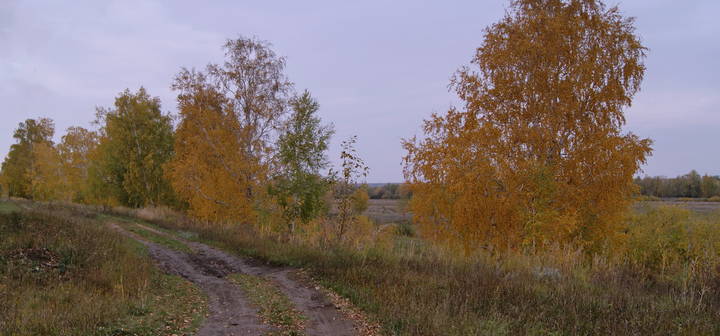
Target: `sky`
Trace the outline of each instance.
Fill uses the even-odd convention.
[[[402,182],[402,139],[421,134],[421,122],[435,112],[442,113],[458,101],[448,89],[449,78],[460,67],[469,63],[476,48],[482,44],[483,29],[503,17],[508,1],[224,1],[93,1],[32,1],[0,0],[0,158],[4,158],[13,141],[12,134],[18,123],[28,118],[49,117],[55,121],[57,141],[69,126],[91,127],[96,107],[110,107],[118,93],[127,88],[134,91],[143,85],[151,95],[160,97],[165,112],[176,112],[176,95],[169,86],[181,67],[202,69],[206,64],[223,62],[223,41],[244,36],[270,41],[276,53],[287,58],[286,74],[299,92],[307,88],[319,101],[321,119],[334,125],[336,131],[328,157],[336,164],[341,140],[358,135],[357,151],[371,169],[367,182]],[[715,18],[720,11],[720,1],[630,0],[605,4],[619,6],[624,15],[636,17],[637,33],[649,51],[646,61],[647,70],[641,91],[626,112],[626,130],[654,141],[654,152],[641,174],[675,176],[694,169],[703,174],[720,175],[720,42],[720,22]]]

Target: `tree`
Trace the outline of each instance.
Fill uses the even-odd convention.
[[[450,84],[464,104],[461,108],[452,108],[444,115],[434,115],[424,123],[425,139],[403,141],[408,154],[404,159],[404,172],[413,193],[410,208],[425,234],[441,242],[458,243],[468,251],[481,247],[496,249],[515,248],[573,241],[596,248],[615,234],[636,187],[632,178],[651,151],[651,141],[621,132],[626,120],[623,112],[639,89],[645,68],[643,61],[646,50],[634,34],[633,19],[623,17],[617,7],[607,8],[597,0],[513,0],[505,17],[485,30],[484,42],[477,50],[470,67],[461,68]]]
[[[177,131],[175,145],[176,155],[168,167],[168,176],[180,197],[189,203],[191,213],[203,219],[231,221],[252,222],[256,214],[256,201],[265,189],[273,156],[272,138],[279,127],[287,109],[288,95],[292,86],[283,73],[286,60],[275,55],[267,42],[241,38],[236,40],[230,40],[225,44],[226,62],[222,65],[209,64],[205,72],[183,69],[177,76],[172,88],[178,92],[178,101],[180,121]]]
[[[63,175],[67,185],[68,195],[68,201],[83,202],[89,202],[90,200],[88,181],[90,161],[90,155],[97,145],[98,138],[96,133],[81,127],[69,127],[59,143],[56,147],[61,161]]]
[[[685,194],[684,196],[694,198],[701,197],[702,193],[702,179],[700,175],[694,169],[690,173],[685,176],[687,182]]]
[[[702,196],[703,197],[707,198],[715,196],[720,196],[720,179],[710,176],[706,174],[702,178],[701,186]]]
[[[338,214],[336,218],[337,236],[340,241],[350,228],[350,226],[357,223],[359,215],[367,208],[368,198],[366,188],[358,188],[358,180],[367,176],[369,169],[358,155],[354,145],[357,141],[357,135],[341,142],[342,151],[340,157],[342,161],[340,175],[336,172],[330,173],[335,185],[335,199],[337,200]]]
[[[107,202],[117,202],[121,204],[136,207],[151,205],[168,204],[173,203],[173,192],[164,176],[163,166],[173,155],[173,135],[171,118],[161,112],[160,98],[150,96],[142,86],[135,94],[126,89],[115,100],[114,109],[98,109],[97,122],[101,127],[99,134],[99,143],[92,155],[92,166],[89,170],[92,191],[96,199],[103,199]]]
[[[283,211],[283,217],[288,223],[290,232],[293,232],[298,220],[302,224],[306,224],[312,219],[321,214],[326,207],[323,198],[329,184],[320,174],[320,170],[327,167],[328,162],[325,154],[328,148],[328,142],[333,133],[332,126],[328,125],[322,126],[320,118],[316,116],[320,104],[306,90],[302,95],[293,98],[290,103],[293,112],[286,124],[283,133],[279,136],[277,157],[279,168],[275,180],[271,187],[270,192],[276,199]]]
[[[36,144],[33,149],[33,162],[28,174],[31,182],[31,195],[33,199],[46,201],[51,200],[57,200],[81,202],[87,201],[85,195],[87,191],[87,182],[88,154],[96,146],[96,138],[95,133],[80,127],[70,127],[60,143],[55,146],[46,142]]]
[[[29,119],[20,123],[13,136],[17,142],[11,146],[9,152],[2,165],[2,179],[9,196],[24,197],[28,198],[32,196],[32,184],[30,175],[30,171],[35,161],[34,154],[36,145],[41,144],[52,146],[52,137],[54,133],[54,123],[51,119],[45,118],[38,119]]]

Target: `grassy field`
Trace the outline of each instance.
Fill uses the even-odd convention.
[[[682,208],[687,209],[696,213],[709,214],[720,213],[720,202],[698,201],[679,200],[669,199],[666,200],[652,201],[639,202],[641,203],[637,205],[641,207],[645,205],[653,207],[673,206]]]
[[[22,209],[14,203],[2,202],[0,216],[0,318],[0,335],[178,335],[193,334],[204,317],[204,297],[198,289],[182,278],[162,274],[154,266],[143,246],[112,231],[92,213],[79,211],[73,208],[32,205],[32,209]]]
[[[159,235],[131,224],[138,219],[186,239],[205,242],[230,252],[271,264],[303,267],[314,280],[342,295],[380,324],[387,335],[562,335],[595,334],[651,335],[720,335],[720,217],[711,212],[695,212],[677,207],[642,204],[628,217],[624,243],[612,253],[591,255],[578,249],[559,248],[541,252],[518,252],[495,255],[480,253],[466,257],[433,246],[413,234],[414,230],[393,236],[390,242],[353,247],[342,245],[324,249],[304,241],[281,239],[254,231],[251,227],[206,225],[165,209],[117,209],[100,217],[82,207],[48,206],[17,212],[20,207],[0,203],[1,209],[14,207],[1,215],[0,300],[10,303],[0,307],[0,329],[7,334],[168,335],[192,332],[204,314],[190,303],[201,298],[196,288],[181,279],[157,274],[141,247],[104,228],[99,219],[124,222],[120,225],[150,240],[169,247],[182,250]],[[288,334],[295,334],[304,319],[277,297],[274,287],[251,277],[233,278],[264,305],[264,318]],[[399,215],[399,202],[383,200],[372,205],[365,215]],[[399,218],[378,223],[378,228],[406,220]]]
[[[150,216],[153,223],[178,232],[194,232],[193,238],[241,255],[250,256],[271,264],[301,266],[324,285],[343,295],[382,324],[387,335],[567,335],[590,334],[655,335],[720,335],[720,257],[720,217],[700,214],[673,207],[649,207],[630,216],[624,244],[613,254],[590,255],[578,249],[559,248],[539,253],[478,254],[465,258],[431,246],[418,237],[397,234],[390,245],[373,245],[360,250],[341,246],[323,249],[297,241],[276,240],[244,227],[205,225],[166,211],[161,215]],[[388,207],[390,202],[382,202],[379,208]]]

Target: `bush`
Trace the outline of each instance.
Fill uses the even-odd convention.
[[[627,256],[633,265],[660,272],[666,272],[671,269],[676,270],[692,263],[714,267],[720,264],[720,220],[709,217],[704,218],[693,214],[688,210],[676,207],[663,206],[643,213],[636,214],[631,218],[628,230]]]

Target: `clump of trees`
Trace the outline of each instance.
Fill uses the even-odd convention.
[[[223,65],[209,64],[204,72],[184,69],[178,74],[172,87],[178,92],[179,124],[176,134],[174,159],[168,165],[170,181],[181,199],[188,203],[191,213],[199,218],[216,221],[236,221],[252,223],[256,220],[258,203],[265,199],[266,188],[277,152],[272,141],[277,134],[288,108],[288,102],[293,85],[284,74],[285,60],[274,53],[268,43],[252,39],[229,40],[225,45],[226,61]]]
[[[391,183],[381,185],[368,187],[368,193],[370,199],[408,199],[412,197],[412,193],[411,192],[406,185],[403,184]]]
[[[5,159],[2,164],[2,180],[4,187],[9,196],[24,197],[28,198],[32,197],[32,179],[30,171],[36,163],[36,147],[41,146],[53,146],[52,138],[55,130],[53,121],[46,118],[40,119],[29,119],[19,124],[13,135],[16,143],[12,145]]]
[[[620,234],[623,216],[638,188],[632,179],[651,151],[651,141],[621,130],[625,123],[624,111],[638,91],[644,75],[645,48],[634,32],[633,19],[622,16],[617,7],[606,8],[599,0],[513,0],[505,17],[485,30],[483,44],[477,49],[470,66],[459,69],[450,84],[464,104],[432,117],[423,124],[424,137],[403,140],[405,185],[387,185],[375,188],[357,187],[368,171],[354,149],[355,137],[343,142],[341,171],[322,174],[328,165],[325,155],[333,126],[323,124],[317,114],[319,104],[308,91],[298,94],[285,74],[285,59],[276,55],[267,41],[241,38],[225,43],[225,63],[207,65],[203,70],[181,69],[171,86],[177,93],[178,114],[177,125],[161,109],[161,102],[141,87],[136,93],[125,89],[116,99],[113,108],[98,109],[95,131],[72,127],[57,145],[53,143],[54,126],[48,118],[23,122],[15,133],[16,142],[2,166],[1,181],[9,195],[39,199],[56,199],[136,207],[164,205],[186,210],[192,215],[205,221],[253,225],[262,221],[282,221],[282,225],[266,225],[291,234],[311,226],[328,226],[317,222],[335,206],[334,231],[339,242],[353,226],[370,224],[359,216],[370,198],[393,198],[412,197],[409,208],[425,237],[470,251],[480,248],[495,250],[544,247],[549,245],[570,243],[596,250]],[[715,184],[692,177],[692,195],[714,192]]]
[[[634,182],[639,186],[641,194],[646,196],[665,197],[709,198],[715,196],[720,196],[720,176],[711,176],[706,174],[702,176],[693,169],[690,173],[673,178],[659,177],[651,177],[647,176],[642,178],[637,177]]]
[[[97,147],[92,151],[88,177],[92,192],[91,196],[94,201],[105,204],[120,204],[133,207],[154,206],[164,204],[174,204],[175,195],[164,175],[163,165],[173,156],[173,130],[171,117],[161,112],[161,104],[159,98],[150,96],[144,88],[140,88],[135,94],[126,89],[115,99],[114,108],[98,109],[96,122],[99,126]]]
[[[259,221],[280,217],[284,225],[269,225],[289,234],[321,217],[326,217],[337,197],[340,210],[340,223],[329,229],[340,239],[367,205],[367,192],[356,188],[359,178],[366,176],[367,170],[353,148],[355,137],[343,145],[341,172],[322,172],[329,166],[326,154],[333,131],[332,125],[324,125],[317,114],[320,105],[307,90],[299,94],[293,91],[294,84],[284,75],[285,59],[276,55],[268,42],[255,39],[240,38],[224,44],[226,60],[223,64],[210,64],[202,71],[181,69],[171,86],[178,94],[178,124],[174,128],[172,116],[162,112],[160,99],[152,96],[142,87],[136,92],[125,90],[118,95],[112,107],[96,109],[95,131],[71,126],[58,144],[53,144],[54,125],[51,119],[30,119],[20,124],[14,135],[16,140],[3,164],[0,179],[2,190],[10,195],[38,200],[57,200],[132,207],[165,206],[186,210],[199,219],[216,222],[255,225]]]
[[[621,131],[625,121],[623,110],[630,105],[644,75],[645,48],[634,33],[633,20],[622,16],[617,7],[607,8],[597,0],[517,0],[512,3],[505,17],[485,30],[484,41],[472,58],[472,66],[460,68],[450,84],[464,104],[443,114],[436,114],[424,123],[425,138],[405,140],[404,172],[413,193],[410,209],[425,235],[437,241],[461,245],[468,251],[480,248],[501,249],[545,246],[549,244],[571,242],[597,249],[618,232],[624,210],[630,204],[635,188],[633,176],[651,151],[651,141]]]

